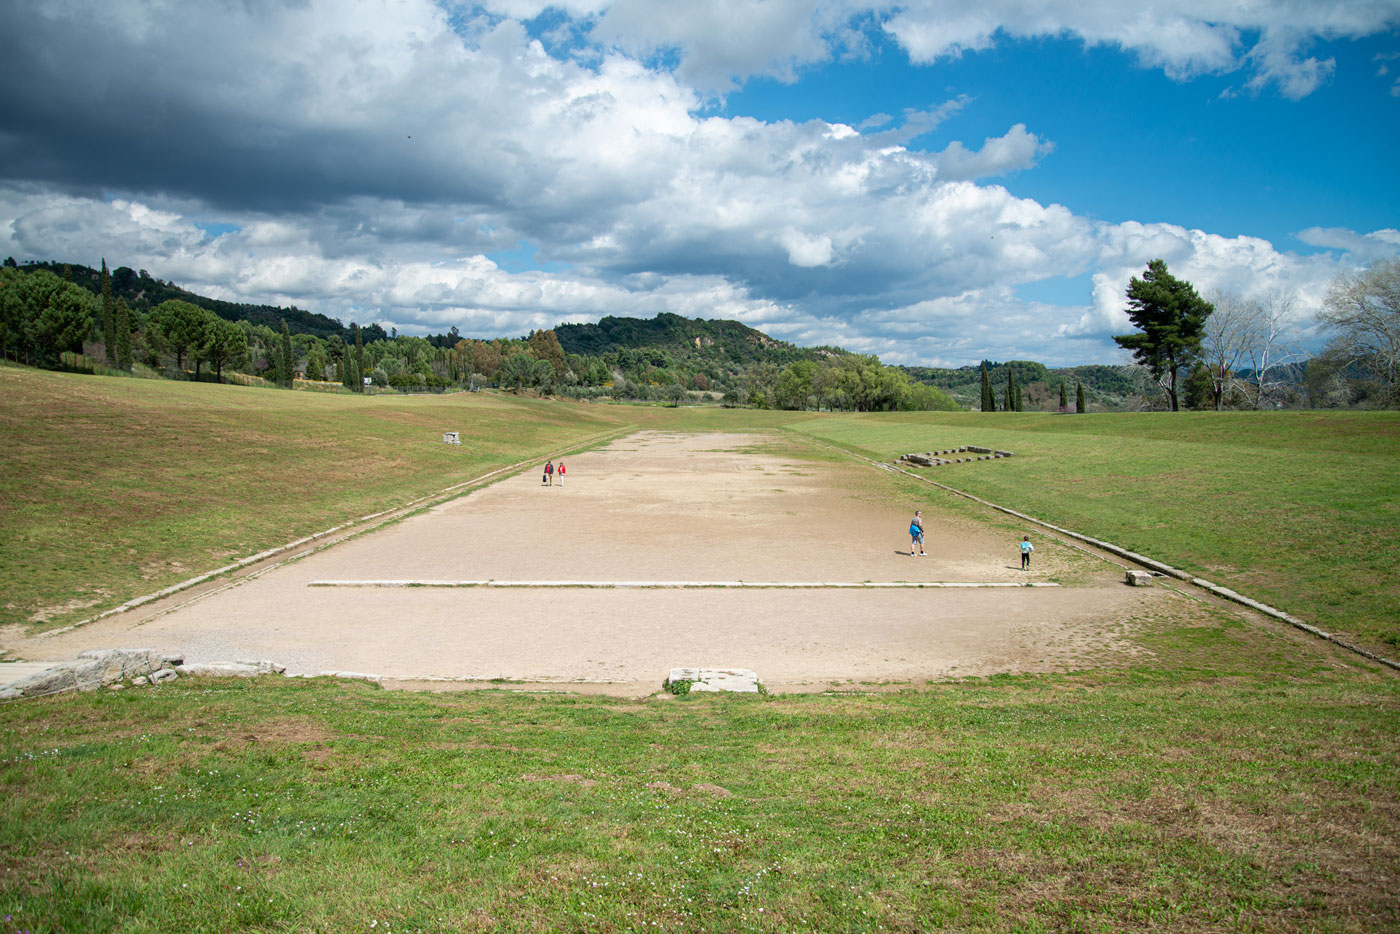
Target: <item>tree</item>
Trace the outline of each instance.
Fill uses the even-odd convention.
[[[98,312],[98,302],[91,292],[44,269],[27,272],[7,267],[0,276],[0,342],[5,346],[5,352],[27,350],[30,361],[40,366],[55,366],[64,351],[79,352],[92,329],[94,319]]]
[[[981,389],[981,397],[980,408],[982,412],[995,411],[996,407],[995,398],[991,385],[986,363],[986,361],[982,361],[980,369]]]
[[[206,310],[182,300],[173,299],[163,302],[150,312],[148,332],[154,330],[154,344],[169,353],[175,353],[177,360],[177,368],[183,370],[184,354],[199,342],[204,332]]]
[[[1400,259],[1376,261],[1366,272],[1340,274],[1330,285],[1319,318],[1336,336],[1328,348],[1337,356],[1357,365],[1377,383],[1383,404],[1393,407],[1400,403]]]
[[[247,341],[243,330],[235,323],[211,314],[205,334],[200,355],[211,365],[215,367],[217,379],[222,380],[222,370],[225,365],[237,365],[248,358]]]
[[[1151,260],[1141,279],[1133,276],[1127,289],[1128,317],[1140,333],[1114,336],[1114,342],[1131,351],[1137,361],[1147,367],[1167,395],[1173,412],[1179,410],[1177,383],[1179,370],[1191,362],[1200,347],[1205,322],[1213,310],[1212,306],[1198,295],[1192,285],[1171,275],[1162,259]]]
[[[306,377],[311,380],[321,381],[325,379],[326,363],[325,353],[321,341],[313,341],[307,356]]]
[[[1202,352],[1212,384],[1213,407],[1219,411],[1239,380],[1237,375],[1255,340],[1258,321],[1258,305],[1236,294],[1215,292],[1210,295],[1214,311],[1207,319],[1203,328]]]
[[[100,322],[107,361],[113,365],[118,365],[116,313],[113,301],[111,277],[104,257],[101,264],[100,282],[101,286]]]
[[[131,312],[124,298],[118,298],[115,307],[115,335],[117,344],[116,353],[116,364],[119,368],[130,371],[133,363],[133,353],[132,340],[133,322]]]
[[[1067,390],[1065,381],[1061,381],[1059,387],[1059,399],[1058,408],[1059,412],[1063,413],[1067,411]]]
[[[279,357],[279,382],[288,388],[292,387],[295,370],[295,359],[292,348],[292,342],[288,326],[284,317],[281,323],[281,351]]]
[[[1084,414],[1086,411],[1086,404],[1085,395],[1082,382],[1077,383],[1076,398],[1076,408],[1075,410],[1077,414]]]
[[[535,360],[529,353],[515,353],[505,358],[499,369],[499,377],[503,387],[518,392],[522,388],[532,386],[535,375]]]
[[[1286,343],[1290,334],[1295,307],[1297,303],[1296,293],[1276,289],[1255,303],[1255,324],[1248,352],[1256,385],[1255,408],[1262,408],[1269,394],[1269,377],[1271,372],[1298,358],[1300,354]]]
[[[813,392],[813,384],[818,366],[810,361],[795,361],[781,372],[776,383],[774,392],[778,407],[791,410],[805,410]]]
[[[1009,412],[1016,411],[1016,396],[1017,390],[1013,372],[1009,364],[1006,369],[1007,376],[1007,380],[1004,399],[1003,411]]]

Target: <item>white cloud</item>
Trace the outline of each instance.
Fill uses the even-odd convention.
[[[1346,259],[1365,266],[1379,259],[1386,259],[1400,255],[1400,230],[1387,228],[1361,234],[1346,228],[1333,228],[1311,227],[1296,234],[1299,240],[1312,246],[1344,251]]]
[[[672,10],[636,1],[557,4],[610,46],[578,61],[551,57],[516,19],[545,9],[529,0],[501,0],[488,16],[457,23],[426,0],[153,7],[137,0],[57,6],[32,0],[22,12],[34,35],[0,65],[0,79],[22,91],[0,129],[0,154],[13,184],[0,190],[0,234],[18,257],[133,265],[218,298],[306,306],[339,317],[419,329],[505,334],[608,314],[731,317],[794,340],[840,344],[910,362],[1080,354],[1077,360],[1106,358],[1106,336],[1124,328],[1122,287],[1154,256],[1205,288],[1291,284],[1312,296],[1338,265],[1331,255],[1298,258],[1254,237],[1225,238],[1162,224],[1107,225],[976,180],[1027,170],[1053,145],[1018,123],[974,148],[944,135],[941,152],[921,152],[910,145],[975,103],[965,97],[861,125],[704,116],[702,94],[730,76],[792,69],[857,45],[845,31],[855,15],[884,8],[807,0],[741,0]],[[1125,13],[1106,3],[1022,15],[995,5],[962,14],[935,3],[910,3],[885,21],[918,56],[937,57],[987,45],[1002,35],[1079,35],[1089,42],[1119,44],[1178,75],[1241,66],[1245,18],[1211,20],[1198,13]],[[1253,66],[1276,82],[1309,79],[1294,51],[1325,28],[1304,16],[1292,37],[1261,39]],[[1067,307],[1017,301],[1015,285],[1092,273],[1092,294]],[[1381,248],[1393,231],[1363,235],[1313,228],[1300,238],[1354,255]],[[557,271],[508,272],[485,255],[513,248],[528,239]],[[636,56],[664,47],[681,50],[677,72],[643,65]],[[1338,35],[1376,20],[1359,14],[1325,27]],[[196,223],[212,219],[237,229],[211,238]],[[268,35],[298,35],[295,56]],[[747,17],[753,31],[735,30],[728,17]]]

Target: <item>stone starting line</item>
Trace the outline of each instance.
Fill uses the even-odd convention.
[[[502,588],[528,589],[535,588],[634,589],[967,589],[990,588],[1057,588],[1060,584],[1041,582],[870,582],[708,581],[597,581],[575,580],[425,580],[368,579],[364,580],[313,580],[307,585],[313,587],[388,588]]]

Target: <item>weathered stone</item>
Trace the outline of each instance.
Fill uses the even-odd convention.
[[[981,454],[990,454],[992,450],[987,448],[978,446],[969,445],[965,448],[969,452]]]
[[[79,653],[78,660],[95,663],[96,669],[88,679],[101,684],[147,674],[162,665],[163,657],[153,649],[94,649]]]
[[[8,687],[30,697],[58,693],[75,690],[77,686],[72,663],[61,663],[46,670],[12,682]]]
[[[126,687],[122,682],[114,682],[106,685],[109,690],[117,691],[122,690]]]
[[[215,662],[211,663],[188,663],[177,667],[174,671],[181,675],[200,677],[256,677],[270,672],[256,665],[238,662]]]
[[[687,668],[672,668],[666,680],[666,686],[678,682],[691,682],[689,692],[734,692],[755,693],[759,692],[758,677],[755,672],[745,669]]]
[[[154,672],[149,676],[152,683],[157,684],[175,680],[179,677],[178,673],[175,669],[169,668],[162,668]]]
[[[285,672],[285,667],[269,660],[261,660],[237,659],[237,664],[257,667],[261,673],[274,673],[281,674]]]
[[[24,694],[17,689],[8,686],[0,690],[0,701],[23,698]]]
[[[134,687],[147,685],[151,683],[149,677],[145,676],[142,676],[132,679],[131,684]]]
[[[1126,581],[1128,585],[1143,587],[1153,585],[1153,573],[1141,570],[1128,570],[1126,573]]]

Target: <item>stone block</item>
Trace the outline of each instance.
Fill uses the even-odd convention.
[[[149,677],[152,684],[158,684],[176,680],[179,676],[177,671],[172,668],[162,668],[152,673]]]
[[[733,668],[726,669],[710,668],[673,668],[669,672],[665,683],[668,687],[672,683],[686,681],[691,682],[690,693],[722,692],[759,693],[758,676],[752,670]]]
[[[256,677],[270,672],[254,664],[250,664],[238,662],[213,662],[211,663],[188,663],[177,667],[174,671],[180,675],[199,677]]]
[[[1132,586],[1144,587],[1153,585],[1153,576],[1151,572],[1140,570],[1128,570],[1126,573],[1126,583]]]

